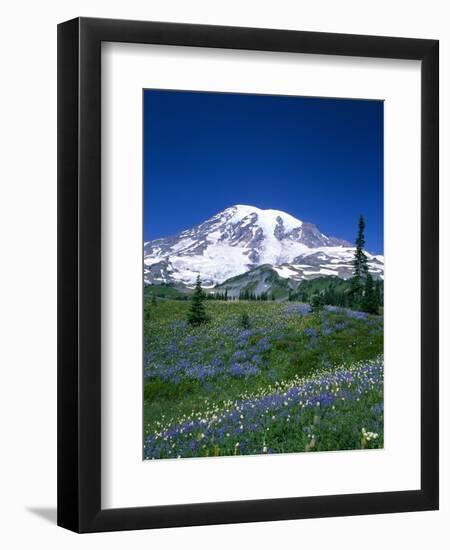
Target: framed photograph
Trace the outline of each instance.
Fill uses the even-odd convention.
[[[427,510],[438,509],[438,41],[263,29],[79,18],[58,26],[58,525],[79,532],[89,532]]]

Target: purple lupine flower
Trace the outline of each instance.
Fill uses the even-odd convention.
[[[297,304],[289,304],[287,308],[286,307],[286,312],[289,314],[295,314],[303,316],[309,314],[311,311],[311,307],[309,304],[305,303],[299,303]]]
[[[346,309],[345,312],[348,317],[357,320],[365,320],[368,318],[368,314],[364,312],[351,310],[350,309]]]
[[[242,350],[237,350],[233,355],[232,360],[239,362],[241,362],[245,360],[247,356],[246,352]]]
[[[269,350],[271,347],[271,345],[267,337],[263,337],[258,341],[256,345],[256,349],[261,352]]]

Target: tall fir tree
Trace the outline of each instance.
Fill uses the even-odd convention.
[[[204,303],[205,295],[202,289],[201,284],[200,276],[198,275],[194,291],[192,295],[191,302],[191,306],[188,315],[188,321],[190,325],[197,326],[203,324],[209,320],[206,312]]]
[[[364,238],[365,223],[364,219],[362,215],[360,215],[358,226],[358,235],[354,245],[356,245],[355,254],[353,262],[354,272],[354,276],[360,279],[365,278],[368,272],[368,262],[366,254],[364,253],[365,237]]]
[[[356,307],[360,306],[363,297],[364,281],[368,273],[368,263],[366,254],[364,252],[365,236],[364,238],[365,222],[363,216],[360,215],[358,226],[358,234],[355,243],[356,247],[353,262],[353,276],[351,280],[351,287],[349,295],[350,307]]]

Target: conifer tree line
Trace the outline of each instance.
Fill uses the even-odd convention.
[[[270,300],[275,301],[276,297],[274,293],[264,292],[257,294],[248,290],[241,290],[238,296],[228,296],[228,290],[225,290],[225,292],[216,292],[208,294],[206,297],[209,300],[230,301],[235,300],[258,301],[268,301]]]
[[[232,300],[233,298],[228,296],[228,291],[226,288],[225,292],[218,292],[210,293],[207,295],[207,299],[210,300],[218,300],[225,301]]]
[[[239,295],[239,300],[261,301],[275,300],[275,297],[273,293],[269,294],[268,292],[263,292],[259,294],[254,293],[247,290],[243,291],[241,291]]]
[[[353,299],[354,297],[350,291],[351,280],[344,280],[336,278],[330,278],[325,287],[320,290],[314,288],[306,290],[302,290],[302,284],[298,291],[290,291],[288,300],[292,302],[300,302],[309,303],[316,306],[333,305],[340,307],[348,307],[353,309],[357,309],[356,305]],[[373,290],[365,294],[369,296],[374,295],[379,307],[383,305],[383,282],[379,279],[374,280],[372,276],[369,277],[369,286],[372,279]],[[314,304],[311,303],[314,297]],[[317,297],[321,298],[318,301]]]
[[[365,239],[364,233],[365,227],[365,222],[362,214],[359,219],[354,258],[352,263],[353,267],[353,275],[348,282],[342,289],[338,290],[338,285],[334,285],[330,282],[327,288],[308,297],[304,291],[293,295],[296,299],[300,298],[303,301],[309,301],[313,310],[319,309],[325,305],[334,305],[343,307],[347,307],[373,314],[379,314],[379,309],[383,304],[383,282],[379,279],[375,280],[369,270],[367,257],[364,251]]]

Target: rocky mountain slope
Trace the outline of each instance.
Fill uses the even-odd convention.
[[[347,241],[322,234],[315,224],[301,221],[284,212],[275,210],[263,210],[253,206],[235,205],[217,214],[200,224],[171,237],[157,239],[144,243],[144,284],[174,283],[183,286],[192,286],[199,273],[204,287],[220,285],[229,279],[247,273],[249,277],[255,277],[254,270],[262,265],[265,273],[269,267],[279,278],[297,281],[328,275],[335,275],[345,279],[351,276],[354,247]],[[377,277],[382,277],[384,272],[384,257],[367,253],[369,264],[369,270]]]

